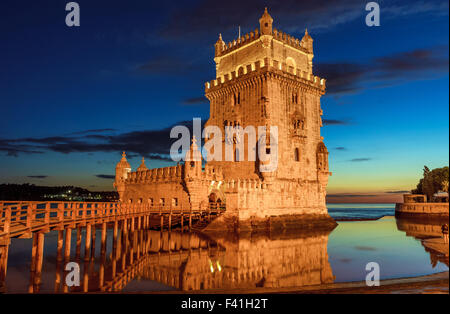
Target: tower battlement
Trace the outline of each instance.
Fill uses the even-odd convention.
[[[260,39],[261,35],[258,29],[245,34],[238,38],[231,41],[227,43],[223,42],[223,44],[217,46],[216,57],[224,56],[259,39]],[[272,35],[274,39],[279,41],[306,54],[311,53],[305,45],[305,43],[301,40],[281,31],[281,30],[274,29]]]
[[[273,20],[266,9],[260,20],[260,28],[242,36],[226,44],[223,40],[221,34],[215,45],[216,79],[234,71],[238,72],[240,67],[248,64],[252,64],[257,61],[261,61],[267,58],[274,60],[281,64],[286,63],[286,71],[292,66],[295,75],[298,69],[302,72],[306,72],[312,74],[313,44],[313,40],[306,30],[304,35],[301,40],[279,30],[273,28]]]
[[[296,69],[285,62],[281,62],[268,58],[264,58],[264,60],[259,60],[241,67],[236,71],[232,71],[221,76],[215,79],[205,83],[205,91],[206,93],[223,88],[225,86],[229,83],[240,82],[247,78],[251,78],[254,74],[258,74],[270,71],[271,72],[286,75],[290,78],[311,87],[316,88],[324,93],[326,89],[326,79],[314,75],[298,68]]]

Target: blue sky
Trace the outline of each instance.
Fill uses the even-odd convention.
[[[2,5],[0,24],[0,104],[3,118],[0,127],[0,183],[28,182],[43,185],[79,185],[95,190],[112,190],[112,180],[103,177],[114,174],[114,168],[122,150],[129,152],[131,166],[138,167],[141,155],[147,156],[149,168],[169,164],[160,156],[170,148],[170,139],[164,136],[170,126],[199,117],[208,118],[209,107],[203,95],[205,82],[214,78],[213,45],[221,32],[226,43],[237,37],[238,25],[244,34],[258,27],[258,20],[266,5],[274,20],[274,27],[301,39],[306,26],[314,40],[314,73],[328,79],[328,92],[322,99],[325,125],[322,130],[330,155],[331,176],[328,189],[329,194],[355,194],[376,195],[380,200],[397,192],[413,188],[420,177],[424,165],[434,168],[448,165],[449,122],[448,61],[448,1],[379,1],[381,12],[381,26],[368,28],[365,24],[365,1],[228,1],[221,3],[198,1],[164,3],[147,1],[78,1],[81,9],[81,27],[70,28],[65,25],[65,0],[33,1],[24,5],[15,1],[5,0]]]

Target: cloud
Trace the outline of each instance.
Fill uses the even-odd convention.
[[[172,161],[170,157],[170,148],[175,139],[170,139],[170,132],[173,127],[178,125],[185,126],[190,130],[190,134],[193,134],[192,129],[192,121],[181,121],[162,129],[133,131],[119,134],[97,134],[94,136],[90,134],[78,136],[57,136],[41,138],[35,138],[31,137],[15,139],[0,139],[0,151],[6,152],[8,156],[16,156],[21,153],[28,154],[37,152],[42,153],[46,151],[58,152],[63,154],[76,153],[113,152],[119,152],[126,151],[129,158],[140,156],[155,160]],[[202,129],[207,119],[202,119]]]
[[[31,175],[26,177],[28,177],[28,178],[43,179],[47,178],[49,176],[45,175]]]
[[[366,14],[365,3],[358,0],[321,0],[309,1],[287,0],[268,0],[264,1],[256,0],[231,0],[219,2],[201,0],[184,6],[180,5],[173,10],[168,25],[161,30],[161,37],[182,40],[192,40],[211,33],[236,33],[238,24],[244,29],[253,30],[258,26],[258,21],[263,12],[265,6],[267,6],[270,14],[274,19],[274,27],[290,33],[302,33],[306,27],[315,32],[325,32],[337,26],[359,20],[363,21]],[[440,16],[448,12],[448,2],[444,0],[436,1],[411,2],[404,0],[398,0],[387,4],[382,4],[383,19],[422,14],[427,14],[431,16]]]
[[[187,105],[195,105],[208,103],[208,100],[204,97],[196,97],[194,98],[188,98],[183,101],[182,104]]]
[[[317,64],[315,74],[319,76],[327,79],[327,94],[333,95],[354,94],[368,88],[380,88],[387,87],[410,81],[436,78],[448,72],[449,63],[448,54],[448,46],[437,46],[425,49],[418,49],[375,58],[369,60],[365,63],[350,63],[346,62],[328,63]]]
[[[183,51],[183,54],[175,55],[168,55],[156,56],[150,60],[135,67],[135,71],[138,73],[152,75],[168,75],[172,76],[181,75],[191,75],[195,72],[202,72],[209,73],[209,65],[203,61],[205,60],[197,55],[198,56],[187,58],[182,56],[185,54],[189,54],[189,51]],[[186,49],[190,49],[187,46]]]
[[[322,119],[324,120],[322,121],[324,125],[348,125],[350,124],[349,121],[345,120],[326,119]]]
[[[369,161],[372,159],[370,158],[355,158],[348,161],[353,162],[362,162]]]
[[[384,193],[393,194],[401,194],[408,193],[411,191],[407,190],[399,190],[395,191],[387,191]]]
[[[366,246],[356,246],[354,247],[356,250],[365,251],[377,251],[378,249],[374,247]]]
[[[98,133],[109,132],[116,131],[116,129],[108,128],[104,128],[106,129],[95,129],[80,131],[71,133],[69,134],[76,135],[82,135],[92,133]]]
[[[344,147],[336,147],[333,149],[341,151],[345,151],[348,149]]]
[[[332,198],[330,197],[338,198],[355,197],[375,197],[380,195],[370,194],[328,194],[325,196]]]
[[[98,174],[94,176],[98,177],[96,178],[107,179],[115,179],[115,175],[99,174]]]
[[[148,74],[158,74],[162,73],[173,74],[181,74],[187,72],[189,69],[189,63],[183,62],[183,59],[175,57],[169,56],[160,56],[152,59],[145,63],[138,66],[137,69],[140,73],[141,72]]]

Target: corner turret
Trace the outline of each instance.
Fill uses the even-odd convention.
[[[115,181],[113,185],[116,189],[119,194],[120,201],[121,199],[122,201],[123,194],[125,190],[125,186],[124,182],[128,177],[128,173],[131,172],[131,167],[126,158],[126,155],[124,151],[122,154],[122,158],[116,166]]]
[[[266,7],[264,12],[262,16],[259,20],[260,24],[260,31],[261,35],[272,35],[272,28],[273,20],[272,18],[269,14]]]
[[[301,46],[306,49],[308,53],[313,54],[313,41],[312,37],[309,34],[306,28],[305,30],[305,34],[302,39],[301,42]]]
[[[222,36],[223,35],[219,34],[219,38],[215,44],[215,57],[216,57],[220,56],[225,47],[225,43],[222,38]]]

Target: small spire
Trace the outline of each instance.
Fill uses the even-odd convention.
[[[116,168],[118,167],[125,168],[129,168],[130,166],[126,158],[126,154],[124,150],[122,153],[122,157],[118,164],[117,164]]]
[[[310,39],[311,37],[308,32],[307,28],[305,28],[305,33],[304,38]]]
[[[139,171],[143,171],[148,170],[145,164],[145,159],[146,158],[142,157],[141,165],[139,166],[137,170]]]

